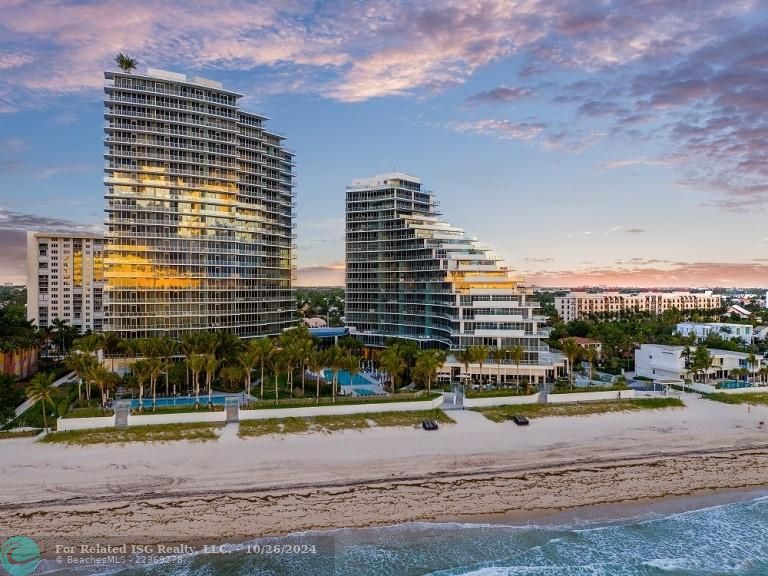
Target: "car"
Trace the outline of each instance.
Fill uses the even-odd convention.
[[[525,426],[530,424],[529,420],[527,417],[520,415],[515,415],[511,417],[513,418],[512,419],[515,424],[519,426]]]
[[[421,425],[423,429],[429,431],[438,430],[438,425],[434,420],[430,420],[426,419],[422,421]]]

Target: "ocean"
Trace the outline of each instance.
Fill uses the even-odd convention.
[[[297,534],[275,539],[261,539],[220,550],[181,557],[177,561],[139,568],[99,571],[120,576],[265,576],[269,575],[310,576],[456,576],[721,576],[768,576],[768,495],[752,493],[734,501],[671,512],[668,503],[654,503],[645,508],[634,508],[631,517],[596,520],[572,519],[564,523],[516,524],[482,523],[415,523],[379,528],[338,530]]]

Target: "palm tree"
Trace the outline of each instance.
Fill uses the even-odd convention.
[[[407,364],[400,351],[397,345],[391,345],[382,352],[379,358],[379,363],[390,376],[391,384],[391,390],[393,394],[397,392],[397,379],[405,371]]]
[[[146,383],[150,378],[150,364],[145,360],[139,360],[134,363],[132,367],[132,371],[139,389],[139,407],[140,411],[143,410],[143,405],[144,387]]]
[[[144,360],[147,362],[153,399],[153,412],[156,408],[157,392],[157,382],[158,378],[162,372],[164,364],[161,358],[156,356],[152,356]]]
[[[520,345],[515,345],[510,350],[510,354],[514,363],[516,367],[516,393],[519,393],[520,373],[519,367],[522,362],[524,358],[525,353],[525,349]],[[527,393],[531,382],[527,381],[526,388]]]
[[[278,348],[274,348],[271,355],[270,360],[272,365],[275,383],[275,405],[279,405],[279,378],[280,374],[287,365],[287,360],[285,350]]]
[[[469,365],[474,362],[474,355],[470,347],[465,349],[459,350],[456,355],[457,359],[463,364],[464,368],[464,372],[465,382],[469,375]]]
[[[447,357],[446,351],[438,350],[425,350],[419,352],[416,362],[416,370],[426,379],[427,385],[427,392],[431,395],[431,382],[436,377],[438,368],[443,365]]]
[[[746,361],[749,368],[747,379],[748,384],[749,383],[751,374],[757,364],[757,359],[755,354],[750,352]]]
[[[758,374],[761,378],[761,380],[764,384],[768,379],[768,366],[764,366],[759,369]]]
[[[260,399],[264,400],[264,381],[265,375],[264,373],[265,365],[270,362],[270,359],[273,353],[274,347],[272,340],[266,337],[249,342],[249,346],[256,350],[256,354],[260,368]]]
[[[204,370],[206,363],[206,356],[198,353],[194,353],[188,358],[187,362],[193,378],[193,384],[195,396],[195,408],[199,407],[199,394],[200,390],[199,381],[199,375]]]
[[[48,431],[47,418],[45,407],[46,403],[53,405],[53,385],[54,377],[52,373],[42,372],[38,372],[33,378],[26,391],[27,398],[32,401],[33,405],[39,402],[41,403],[44,427],[45,431]]]
[[[105,408],[108,401],[108,394],[110,389],[115,383],[116,375],[99,364],[94,370],[92,376],[94,383],[100,390],[102,408]]]
[[[358,356],[350,350],[344,350],[344,357],[343,368],[348,372],[349,376],[349,382],[351,383],[355,375],[359,373],[360,369]]]
[[[109,331],[103,332],[100,336],[101,340],[101,348],[105,356],[109,356],[110,360],[110,371],[114,373],[114,356],[121,348],[121,344],[122,340],[118,333]]]
[[[167,336],[159,337],[157,344],[158,352],[162,361],[162,368],[165,375],[165,380],[166,396],[170,396],[169,381],[169,371],[172,364],[172,357],[176,355],[179,345],[177,341]],[[173,396],[176,396],[176,386],[174,382]]]
[[[506,348],[498,347],[491,350],[491,358],[496,362],[497,366],[497,375],[496,384],[497,388],[500,388],[501,381],[500,374],[501,365],[507,357],[508,351]]]
[[[259,350],[253,345],[258,341],[251,340],[241,351],[239,355],[239,362],[244,371],[245,385],[244,393],[250,396],[251,392],[251,382],[252,372],[260,360]]]
[[[569,384],[571,389],[573,389],[573,367],[576,361],[582,353],[582,347],[573,340],[569,338],[562,341],[561,346],[561,350],[566,356],[568,360],[569,378]]]
[[[129,74],[137,68],[137,63],[135,59],[129,57],[121,52],[116,55],[115,59],[114,59],[120,69]]]
[[[474,346],[470,348],[475,362],[479,364],[479,375],[481,383],[484,381],[482,371],[483,365],[487,360],[489,353],[489,349],[485,346]]]
[[[246,368],[239,364],[229,364],[222,367],[219,373],[220,379],[228,385],[228,389],[231,390],[236,389],[243,381],[245,378],[246,384],[248,380]]]
[[[221,361],[213,354],[207,354],[205,357],[205,364],[206,382],[208,397],[208,402],[209,408],[212,404],[212,380]]]
[[[315,374],[316,384],[316,403],[319,404],[320,394],[320,386],[321,372],[325,365],[325,357],[321,350],[313,350],[307,361],[308,368]]]
[[[179,346],[183,355],[185,356],[186,362],[185,378],[186,380],[186,387],[188,394],[190,391],[190,383],[189,379],[191,370],[189,360],[198,350],[198,337],[199,333],[195,332],[184,334],[181,340]]]
[[[333,374],[332,383],[332,402],[335,402],[338,386],[338,372],[343,369],[346,361],[344,350],[337,345],[334,345],[327,349],[325,359]]]

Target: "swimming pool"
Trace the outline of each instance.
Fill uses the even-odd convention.
[[[376,383],[360,374],[356,374],[352,377],[348,371],[342,370],[338,372],[338,382],[340,386],[369,386]],[[329,369],[324,369],[324,377],[326,381],[332,381],[333,377],[333,370]]]
[[[375,394],[377,393],[370,389],[362,388],[353,388],[353,390],[357,396],[368,396],[377,395]]]
[[[159,397],[155,400],[158,407],[177,406],[193,406],[195,403],[195,397]],[[214,405],[224,405],[226,396],[212,396],[211,401]],[[151,407],[153,403],[152,397],[144,397],[142,401],[144,407]],[[202,393],[199,398],[200,405],[208,405],[208,396]],[[139,408],[139,399],[131,399],[131,409]]]
[[[731,380],[722,381],[716,384],[716,388],[721,389],[733,389],[748,388],[752,386],[750,383],[743,381]]]

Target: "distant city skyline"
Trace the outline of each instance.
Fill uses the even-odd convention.
[[[265,113],[297,153],[298,285],[343,285],[345,188],[354,178],[398,170],[419,176],[437,196],[444,219],[487,242],[532,284],[543,286],[768,286],[768,118],[766,105],[768,17],[760,0],[655,2],[538,0],[461,2],[248,2],[237,0],[181,6],[141,0],[132,3],[10,0],[3,2],[0,37],[0,282],[24,282],[25,230],[100,231],[103,223],[103,71],[115,69],[114,55],[121,51],[138,60],[139,71],[149,66],[209,77],[248,95],[242,106]]]

